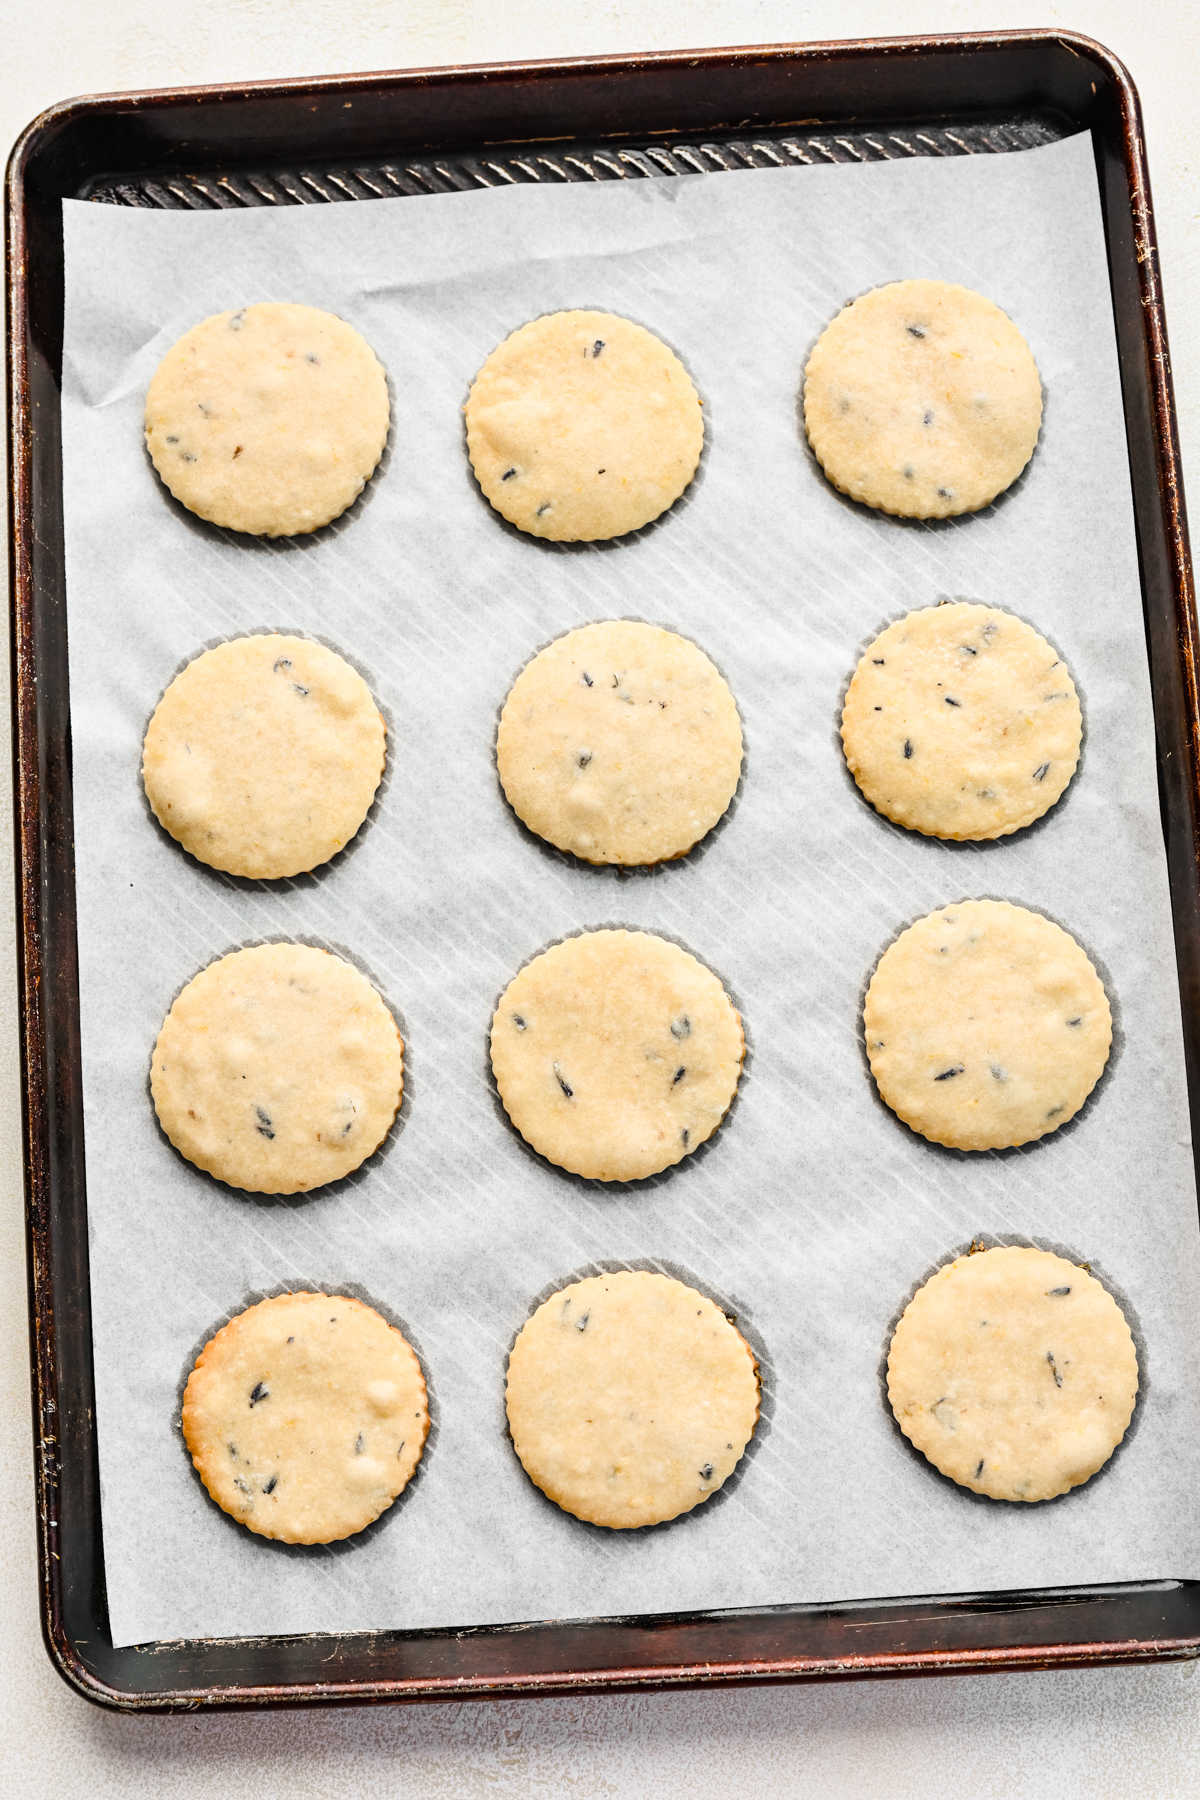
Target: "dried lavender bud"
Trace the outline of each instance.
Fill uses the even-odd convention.
[[[512,1021],[518,1031],[524,1031],[527,1026],[527,1022],[523,1015],[512,1013]]]
[[[581,769],[588,767],[592,759],[592,751],[584,749],[578,752],[576,758],[577,766]]]
[[[1062,1297],[1070,1294],[1071,1290],[1070,1285],[1063,1285],[1047,1291],[1047,1297]]]
[[[933,1079],[938,1082],[956,1077],[964,1072],[965,1065],[959,1064],[949,1067],[935,1076]]]
[[[537,508],[535,516],[540,518],[546,514],[551,508],[552,502],[546,501]]]
[[[699,1470],[699,1474],[701,1481],[706,1483],[712,1480],[714,1469],[712,1462],[708,1462]]]
[[[946,704],[956,708],[961,707],[961,702],[947,694],[944,698]]]
[[[915,338],[920,339],[924,339],[926,335],[925,329],[917,325],[909,324],[906,328],[908,333]]]
[[[364,1435],[361,1432],[357,1434],[354,1445],[354,1455],[362,1455],[366,1448]]]
[[[594,685],[592,677],[585,671],[581,673],[581,679],[586,686],[590,688]]]
[[[262,1490],[264,1494],[270,1495],[278,1484],[278,1475],[272,1475],[264,1485]]]
[[[260,1106],[256,1106],[257,1123],[255,1128],[258,1133],[269,1140],[273,1140],[275,1136],[271,1116]]]
[[[903,747],[903,754],[905,759],[911,759],[913,755],[913,746],[911,740],[906,738]]]
[[[590,354],[593,359],[597,359],[605,347],[605,341],[597,338],[592,345]]]
[[[671,1035],[680,1041],[689,1036],[691,1031],[691,1025],[689,1017],[685,1014],[672,1022],[670,1026]]]
[[[1052,1352],[1047,1352],[1046,1359],[1052,1373],[1057,1388],[1061,1388],[1063,1384],[1062,1376],[1056,1364],[1054,1356]]]
[[[687,1072],[685,1067],[681,1067],[676,1070],[673,1078],[672,1085],[677,1085],[685,1076]]]
[[[590,1311],[583,1314],[575,1323],[576,1329],[581,1332],[586,1330],[590,1317]]]
[[[1050,766],[1049,762],[1043,762],[1033,773],[1032,779],[1039,783],[1044,780]]]
[[[554,1074],[562,1092],[566,1098],[570,1099],[574,1098],[574,1090],[562,1074],[559,1064],[555,1061],[552,1066]]]
[[[503,472],[501,478],[502,481],[507,481],[516,476],[518,472],[515,466],[511,466]]]
[[[269,1391],[263,1382],[259,1380],[250,1392],[249,1403],[250,1408],[269,1397]]]

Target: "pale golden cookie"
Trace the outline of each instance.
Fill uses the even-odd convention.
[[[184,1394],[181,1422],[185,1442],[204,1486],[218,1506],[257,1535],[293,1543],[328,1543],[357,1533],[389,1507],[407,1485],[421,1457],[429,1426],[426,1383],[418,1359],[402,1334],[371,1308],[352,1298],[304,1292],[266,1299],[236,1317],[205,1344],[190,1374]]]
[[[1042,410],[1041,384],[1032,354],[1016,326],[994,303],[971,290],[939,281],[906,280],[875,288],[847,306],[823,332],[811,354],[804,378],[804,419],[811,447],[833,485],[858,501],[896,515],[921,518],[947,517],[983,508],[1012,483],[1030,460],[1038,439]]]
[[[840,727],[847,764],[864,795],[885,817],[922,834],[951,839],[994,839],[1024,827],[1046,813],[1060,797],[1077,767],[1082,731],[1080,703],[1069,671],[1048,641],[1014,615],[981,605],[957,602],[916,610],[883,631],[860,659],[847,693]]]
[[[638,529],[671,507],[695,475],[704,441],[700,398],[681,360],[659,339],[638,324],[606,312],[568,311],[544,315],[517,329],[490,354],[474,380],[465,408],[468,451],[479,486],[492,506],[519,529],[545,539],[569,541],[610,539]]]
[[[338,517],[352,504],[375,469],[385,446],[390,419],[385,371],[368,344],[353,327],[332,314],[303,305],[269,302],[215,315],[192,328],[167,351],[150,384],[145,407],[145,440],[156,470],[174,497],[202,518],[236,531],[271,537],[310,532]]]
[[[577,628],[547,646],[521,671],[504,704],[497,736],[497,765],[502,787],[515,812],[531,830],[561,849],[594,863],[645,864],[684,855],[724,814],[736,789],[742,761],[742,732],[736,704],[720,672],[696,645],[672,632],[632,620],[612,620]]]
[[[550,1499],[576,1518],[617,1529],[631,1529],[672,1519],[704,1502],[727,1481],[753,1435],[759,1412],[759,1381],[754,1353],[714,1302],[673,1278],[646,1272],[620,1272],[583,1279],[560,1289],[539,1307],[519,1333],[509,1358],[506,1393],[508,1422],[515,1450],[529,1477]]]
[[[210,964],[187,983],[174,1002],[159,1033],[151,1063],[151,1094],[161,1126],[176,1149],[190,1162],[235,1188],[262,1193],[302,1193],[341,1178],[361,1165],[384,1140],[399,1107],[403,1088],[403,1044],[391,1013],[365,976],[343,959],[305,944],[277,942],[236,951]]]
[[[1079,1110],[1104,1070],[1112,1040],[1111,1012],[1103,984],[1082,948],[1067,932],[1040,914],[1004,902],[968,899],[925,916],[903,931],[881,956],[865,996],[864,1027],[869,1064],[882,1098],[910,1127],[931,1141],[968,1150],[1002,1148],[1031,1142],[1061,1127]]]
[[[515,1128],[533,1148],[562,1169],[606,1182],[647,1177],[682,1160],[716,1131],[736,1092],[745,1047],[740,1018],[716,974],[679,946],[649,933],[607,929],[584,933],[554,945],[522,968],[502,994],[491,1024],[491,1059],[499,1096]]]
[[[888,1357],[888,1398],[903,1433],[934,1466],[957,1483],[994,1499],[1033,1502],[1058,1496],[1088,1480],[1108,1459],[1130,1425],[1138,1388],[1137,1356],[1129,1328],[1112,1295],[1085,1270],[1059,1256],[1033,1248],[1000,1247],[964,1256],[938,1270],[916,1293],[896,1327]]]
[[[200,654],[170,683],[151,718],[143,748],[142,774],[148,800],[159,822],[190,853],[209,866],[245,877],[286,877],[312,869],[336,854],[359,829],[370,807],[384,768],[386,726],[364,680],[339,655],[306,638],[270,634],[235,639]]]

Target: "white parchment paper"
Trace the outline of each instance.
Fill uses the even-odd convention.
[[[108,1599],[114,1639],[430,1626],[1198,1575],[1198,1236],[1137,567],[1110,304],[1090,143],[1081,138],[1023,154],[725,174],[244,212],[167,213],[67,203],[63,427],[91,1278]],[[674,1526],[617,1535],[575,1523],[532,1489],[504,1435],[503,1376],[507,1346],[538,1296],[586,1267],[627,1262],[678,1269],[737,1312],[765,1363],[769,1417],[728,1492]],[[939,1478],[900,1438],[881,1395],[880,1363],[890,1325],[918,1280],[979,1233],[1041,1242],[1090,1260],[1129,1306],[1143,1350],[1144,1388],[1133,1433],[1101,1476],[1061,1502],[1026,1508],[980,1501]],[[199,968],[234,944],[303,936],[351,953],[398,1010],[409,1048],[405,1117],[386,1150],[334,1191],[274,1203],[242,1198],[184,1164],[157,1131],[146,1088],[149,1052],[172,995]],[[557,1173],[524,1150],[489,1092],[485,1038],[496,995],[523,960],[562,933],[620,922],[677,935],[723,975],[746,1019],[752,1052],[735,1110],[710,1147],[658,1182],[612,1191]],[[406,1324],[426,1363],[437,1422],[419,1477],[382,1523],[346,1546],[300,1553],[253,1538],[212,1507],[191,1470],[177,1428],[179,1388],[193,1353],[217,1323],[264,1292],[314,1283],[363,1293]],[[1035,905],[1073,929],[1107,974],[1121,1031],[1108,1076],[1077,1123],[1022,1153],[969,1156],[939,1151],[910,1134],[877,1101],[858,1044],[861,988],[881,948],[902,925],[939,904],[981,894]],[[541,644],[578,622],[637,615],[693,635],[726,672],[746,721],[745,781],[732,815],[698,854],[652,873],[598,872],[540,847],[514,824],[493,773],[494,717],[514,673]],[[201,869],[156,828],[139,789],[139,740],[164,683],[204,643],[265,626],[321,635],[362,667],[390,721],[388,783],[360,840],[317,876],[257,888]],[[864,644],[889,618],[949,593],[1007,606],[1033,620],[1067,656],[1086,701],[1086,755],[1072,790],[1043,826],[986,848],[938,845],[889,826],[856,796],[835,740],[842,687]],[[1029,474],[991,510],[941,527],[903,525],[843,502],[811,463],[796,416],[806,350],[849,296],[910,273],[961,281],[997,299],[1029,338],[1046,384],[1044,435]],[[387,460],[356,509],[325,533],[286,545],[239,539],[195,522],[165,496],[141,448],[142,395],[165,348],[203,315],[262,298],[296,299],[340,312],[363,331],[390,371],[395,417]],[[472,374],[502,335],[536,313],[583,304],[624,312],[663,334],[685,357],[705,400],[708,448],[694,489],[662,523],[609,548],[552,549],[505,528],[478,495],[465,458],[460,410]]]

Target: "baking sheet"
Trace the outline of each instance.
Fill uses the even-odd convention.
[[[494,191],[275,211],[172,213],[65,203],[64,461],[88,1202],[106,1582],[115,1644],[170,1637],[439,1626],[1197,1575],[1200,1254],[1136,556],[1106,265],[1089,139],[1017,154]],[[585,1268],[628,1264],[681,1272],[736,1312],[763,1359],[769,1413],[738,1479],[692,1516],[648,1532],[611,1534],[571,1520],[531,1488],[504,1435],[503,1368],[509,1342],[538,1297]],[[1040,1508],[986,1503],[940,1479],[901,1439],[884,1405],[879,1369],[890,1324],[919,1279],[978,1235],[1044,1243],[1089,1260],[1127,1304],[1143,1351],[1143,1394],[1128,1442],[1086,1489]],[[182,1163],[157,1130],[147,1094],[148,1055],[170,998],[197,969],[235,944],[285,935],[318,941],[358,959],[399,1013],[409,1049],[405,1116],[385,1151],[335,1191],[275,1202],[242,1198]],[[522,960],[565,932],[615,922],[676,935],[722,974],[745,1017],[752,1052],[735,1110],[711,1145],[660,1180],[622,1190],[583,1184],[533,1159],[505,1122],[489,1089],[485,1037],[495,997]],[[252,1538],[212,1507],[191,1471],[177,1428],[179,1389],[194,1351],[220,1321],[263,1293],[312,1284],[362,1293],[406,1324],[430,1376],[436,1430],[410,1492],[375,1528],[345,1545],[300,1552]],[[1026,1151],[968,1156],[926,1146],[877,1102],[858,1043],[861,988],[881,948],[904,923],[941,903],[981,894],[1037,906],[1073,929],[1106,973],[1120,1038],[1102,1087],[1077,1122]],[[746,721],[745,780],[731,816],[696,854],[652,873],[589,870],[519,831],[498,792],[492,755],[495,714],[515,671],[552,635],[601,616],[640,616],[695,636],[727,674]],[[138,783],[140,734],[163,685],[203,643],[262,627],[312,632],[357,661],[389,717],[389,778],[357,843],[317,876],[257,887],[201,869],[156,828]],[[963,281],[1003,304],[1034,346],[1048,395],[1042,441],[1027,478],[985,514],[939,526],[901,525],[843,502],[813,467],[796,420],[798,379],[811,341],[849,296],[910,273]],[[1088,741],[1077,781],[1044,825],[990,846],[943,846],[894,829],[859,800],[836,745],[840,693],[863,645],[887,619],[946,594],[1005,605],[1033,620],[1067,656],[1085,700]],[[295,298],[342,313],[365,333],[390,371],[395,419],[386,462],[354,511],[315,538],[275,544],[239,539],[191,520],[162,491],[140,445],[143,390],[168,344],[201,316],[260,298]],[[534,314],[571,305],[623,311],[666,336],[685,357],[706,402],[707,453],[693,490],[660,525],[607,548],[555,549],[509,531],[479,497],[464,456],[460,410],[472,374],[502,335]]]

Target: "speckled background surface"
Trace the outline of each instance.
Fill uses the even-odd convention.
[[[0,1248],[0,1791],[19,1797],[264,1795],[355,1797],[380,1789],[427,1796],[532,1795],[848,1796],[1113,1797],[1153,1800],[1200,1795],[1200,1692],[1193,1665],[1046,1675],[407,1709],[204,1719],[116,1719],[89,1709],[58,1682],[39,1644],[36,1605],[10,899],[6,881],[0,962]],[[1139,84],[1146,113],[1185,456],[1200,446],[1200,229],[1194,170],[1200,142],[1190,79],[1200,51],[1200,21],[1178,0],[1132,14],[1125,0],[1080,0],[1076,7],[1005,4],[1005,0],[912,0],[902,9],[877,0],[703,0],[672,8],[659,0],[565,0],[552,10],[535,1],[313,0],[293,9],[262,0],[182,0],[168,11],[145,0],[111,0],[101,16],[91,0],[4,0],[0,105],[6,142],[42,107],[71,93],[159,84],[477,60],[930,30],[1042,25],[1091,32],[1125,58]],[[0,858],[10,863],[7,790],[0,802]]]

